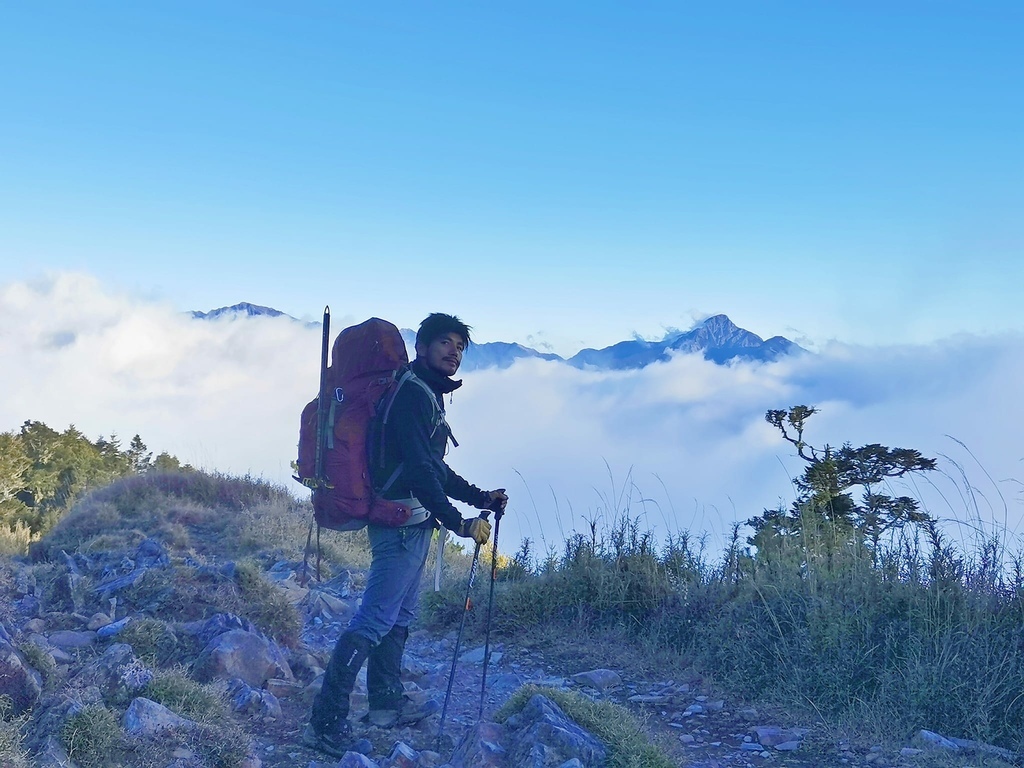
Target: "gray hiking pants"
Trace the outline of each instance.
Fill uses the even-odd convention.
[[[372,525],[366,526],[373,556],[366,587],[358,610],[348,625],[348,630],[367,639],[374,647],[395,626],[408,627],[417,616],[419,601],[419,587],[434,528],[430,523],[396,528]]]

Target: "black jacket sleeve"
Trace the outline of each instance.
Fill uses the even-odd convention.
[[[478,508],[484,508],[488,500],[488,493],[470,483],[455,472],[446,464],[447,479],[443,489],[447,496],[464,502]]]
[[[420,501],[433,517],[450,530],[457,530],[463,517],[448,499],[450,476],[443,460],[444,445],[440,445],[441,456],[437,456],[439,435],[431,435],[435,410],[429,399],[431,395],[419,386],[406,385],[397,393],[388,422],[384,443],[399,454],[395,457],[403,463],[397,485],[406,489]],[[451,487],[452,497],[461,500],[470,493],[466,490],[473,487],[452,472],[457,479]]]

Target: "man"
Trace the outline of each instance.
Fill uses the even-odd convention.
[[[371,723],[384,727],[416,723],[439,709],[435,701],[416,704],[405,696],[400,677],[401,661],[410,626],[417,615],[420,583],[432,536],[440,525],[481,545],[489,540],[491,524],[481,517],[463,518],[448,497],[482,509],[503,510],[508,500],[503,490],[483,491],[453,472],[444,461],[449,439],[456,444],[444,418],[444,397],[462,385],[462,381],[452,379],[470,342],[470,327],[454,316],[434,312],[422,322],[416,336],[416,357],[409,367],[414,376],[401,384],[386,414],[374,426],[383,433],[370,434],[374,486],[388,499],[407,502],[413,511],[408,524],[397,528],[369,525],[367,529],[372,552],[371,570],[360,606],[334,648],[321,691],[314,700],[310,721],[302,737],[306,744],[338,758],[354,746],[349,719],[349,698],[362,663],[367,660],[367,683]]]

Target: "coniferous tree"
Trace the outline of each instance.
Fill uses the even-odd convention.
[[[912,473],[934,470],[937,462],[913,449],[891,448],[875,443],[855,448],[849,442],[837,449],[827,444],[818,449],[805,442],[804,435],[807,421],[818,409],[800,404],[787,410],[769,410],[765,417],[767,422],[778,429],[784,439],[794,445],[798,456],[808,465],[796,482],[798,496],[789,509],[766,510],[761,516],[748,521],[755,533],[748,542],[767,554],[778,548],[779,540],[795,536],[831,551],[863,545],[869,548],[873,561],[877,556],[880,542],[886,534],[909,525],[928,525],[932,520],[911,497],[887,493],[887,481]],[[860,501],[854,498],[853,491],[860,488]]]

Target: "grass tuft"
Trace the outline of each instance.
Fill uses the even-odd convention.
[[[27,751],[23,747],[22,728],[27,721],[27,716],[13,717],[13,703],[9,695],[0,694],[0,766],[7,768],[28,768],[29,764]]]
[[[116,764],[115,751],[121,740],[121,730],[117,717],[113,711],[101,705],[88,705],[68,718],[61,731],[61,738],[69,757],[84,768],[103,768]]]
[[[218,722],[227,718],[227,709],[221,692],[210,684],[201,684],[190,677],[184,668],[176,667],[169,670],[158,672],[146,686],[144,696],[167,707],[182,717],[199,722]]]
[[[142,618],[131,622],[120,632],[118,637],[119,641],[129,644],[132,648],[135,655],[148,666],[156,666],[165,664],[174,657],[178,642],[174,632],[162,621],[151,618]]]
[[[650,743],[644,732],[643,724],[626,709],[606,701],[594,701],[574,692],[531,685],[526,685],[516,691],[494,716],[498,722],[505,722],[514,714],[518,713],[534,695],[540,694],[555,702],[572,720],[596,736],[608,750],[608,768],[674,768],[675,764],[659,749]]]

